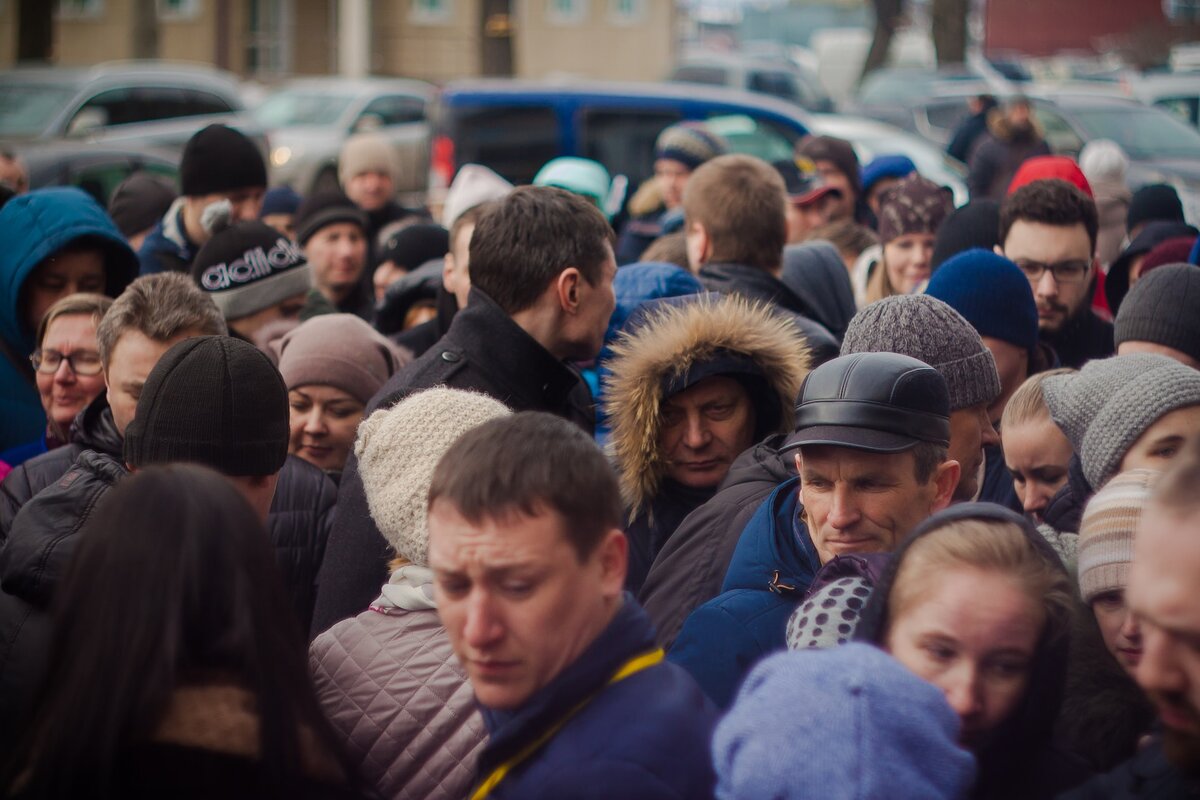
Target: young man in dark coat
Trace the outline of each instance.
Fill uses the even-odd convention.
[[[712,796],[714,779],[708,748],[717,713],[685,671],[664,661],[648,619],[631,595],[624,592],[627,551],[617,479],[591,438],[564,420],[542,413],[524,413],[487,422],[462,436],[439,461],[429,493],[429,556],[438,598],[438,613],[481,706],[490,738],[479,758],[478,781],[471,799],[610,798],[701,800]]]
[[[998,200],[1003,198],[1013,177],[1022,163],[1031,157],[1050,155],[1049,147],[1039,131],[1029,99],[1016,96],[1003,110],[995,109],[988,113],[987,132],[981,137],[968,157],[969,171],[967,182],[971,200],[989,198]]]
[[[599,352],[615,302],[612,285],[616,271],[610,225],[596,206],[580,196],[550,187],[522,187],[505,196],[479,220],[469,245],[471,286],[468,306],[457,313],[446,335],[429,351],[395,375],[369,404],[366,414],[391,406],[414,391],[437,386],[479,391],[494,397],[514,409],[546,411],[573,421],[590,433],[595,425],[590,393],[580,375],[566,362],[589,360]],[[313,635],[366,608],[387,576],[388,547],[370,517],[354,457],[350,457],[339,488],[339,510],[319,583]]]
[[[978,95],[968,99],[969,116],[961,122],[955,130],[947,147],[947,154],[962,163],[966,163],[978,139],[987,132],[987,116],[998,105],[993,95]]]
[[[1079,368],[1088,360],[1107,357],[1114,352],[1113,325],[1097,316],[1091,305],[1099,265],[1095,255],[1098,230],[1098,217],[1095,202],[1072,184],[1060,179],[1043,179],[1026,184],[1005,199],[1001,207],[999,253],[1017,264],[1030,281],[1036,302],[1041,340],[1055,350],[1063,367]]]
[[[798,477],[779,485],[758,508],[739,540],[720,595],[690,614],[669,653],[672,661],[688,669],[718,706],[727,707],[743,677],[760,657],[785,647],[786,622],[821,566],[839,554],[892,552],[915,525],[950,502],[959,480],[960,465],[947,455],[951,432],[950,395],[939,371],[911,357],[890,353],[860,353],[841,357],[814,369],[805,380],[796,408],[796,430],[785,448],[793,451]]]

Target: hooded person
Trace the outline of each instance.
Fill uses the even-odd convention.
[[[641,307],[613,347],[605,392],[606,411],[611,427],[609,446],[614,457],[627,510],[626,533],[631,543],[626,585],[636,593],[659,552],[685,516],[712,497],[736,457],[765,436],[791,429],[791,405],[807,371],[808,355],[802,336],[789,319],[737,296],[700,295]]]
[[[280,320],[300,319],[311,284],[311,271],[300,249],[288,238],[264,223],[254,220],[222,228],[200,249],[191,268],[192,279],[203,291],[207,292],[224,316],[232,334],[250,341],[267,324]]]
[[[1003,198],[1018,169],[1023,162],[1033,157],[1051,155],[1050,150],[1035,119],[1030,101],[1026,97],[1018,96],[1009,101],[1004,109],[993,109],[988,116],[988,133],[979,140],[968,159],[969,170],[967,180],[968,191],[972,200],[987,198],[998,200]]]
[[[1126,295],[1145,273],[1145,263],[1152,251],[1160,245],[1174,239],[1187,237],[1194,242],[1198,234],[1197,228],[1183,222],[1167,221],[1153,221],[1145,224],[1137,235],[1112,263],[1108,271],[1104,288],[1109,308],[1117,315]],[[1186,255],[1178,262],[1187,262]]]
[[[203,217],[210,206],[222,202],[230,204],[228,215],[233,223],[258,220],[267,185],[266,165],[258,146],[241,132],[222,124],[211,124],[194,134],[185,145],[180,164],[180,196],[170,206],[143,242],[138,254],[141,275],[164,271],[188,272],[201,247],[211,238],[213,232]]]
[[[164,180],[147,172],[135,172],[119,184],[109,200],[108,213],[135,253],[153,229],[177,198],[176,190]]]
[[[1200,316],[1194,312],[1200,303],[1200,269],[1190,264],[1170,264],[1154,270],[1129,291],[1115,320],[1114,337],[1118,354],[1123,355],[1139,352],[1160,353],[1195,369],[1200,369]]]
[[[857,311],[849,274],[837,249],[831,242],[819,240],[786,246],[784,250],[780,279],[809,309],[814,320],[821,324],[840,342],[851,319]]]
[[[931,261],[931,269],[935,273],[943,263],[959,253],[976,248],[992,250],[999,244],[999,219],[1000,207],[997,201],[989,199],[974,200],[952,211],[938,229]]]
[[[1120,145],[1109,139],[1096,139],[1085,144],[1079,155],[1079,165],[1092,189],[1093,198],[1096,202],[1100,227],[1097,244],[1097,256],[1105,269],[1116,259],[1127,233],[1126,222],[1132,196],[1126,180],[1130,162]]]
[[[1200,429],[1200,372],[1160,354],[1134,353],[1090,362],[1076,373],[1049,376],[1042,382],[1043,393],[1053,421],[1066,435],[1075,451],[1077,466],[1042,516],[1046,523],[1057,532],[1077,532],[1083,507],[1096,490],[1118,473],[1137,468],[1162,469],[1181,452],[1187,439]]]
[[[911,175],[890,187],[881,194],[878,228],[882,249],[878,263],[871,265],[860,259],[854,277],[866,305],[889,296],[914,293],[928,280],[932,272],[931,261],[937,231],[953,209],[953,199],[947,190],[918,175]]]
[[[462,434],[485,422],[511,413],[503,404],[484,395],[446,388],[433,388],[413,395],[389,409],[378,411],[362,423],[355,446],[370,512],[396,557],[390,577],[376,600],[358,616],[339,623],[315,639],[310,648],[310,663],[319,701],[335,729],[344,737],[351,759],[383,798],[466,797],[474,781],[475,763],[488,735],[463,668],[455,657],[446,630],[439,619],[428,555],[427,497],[437,461]],[[361,698],[373,698],[365,707]]]
[[[975,758],[958,743],[960,722],[940,691],[911,673],[890,656],[868,645],[853,643],[826,651],[778,654],[765,659],[750,673],[734,704],[714,733],[713,756],[718,780],[717,797],[723,800],[808,800],[815,797],[837,800],[892,797],[956,800],[966,797],[974,780]]]
[[[941,689],[963,723],[959,741],[973,752],[979,765],[971,800],[1020,797],[1032,800],[1050,800],[1088,777],[1084,764],[1055,748],[1052,739],[1066,680],[1069,631],[1077,606],[1068,574],[1059,557],[1027,520],[1012,511],[984,503],[955,505],[928,518],[908,535],[876,585],[858,623],[854,639],[882,648],[910,670]],[[994,681],[983,676],[998,651],[1012,656],[1010,678]],[[942,662],[917,643],[936,629]]]
[[[48,188],[20,195],[0,209],[0,240],[5,241],[0,256],[0,408],[0,451],[27,443],[44,433],[47,422],[29,357],[34,353],[37,329],[46,311],[59,299],[82,291],[117,297],[137,274],[137,258],[108,216],[90,196],[75,188]]]

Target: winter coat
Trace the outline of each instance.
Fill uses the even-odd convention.
[[[265,777],[259,764],[259,718],[253,709],[255,700],[248,691],[228,683],[182,686],[173,693],[163,717],[149,740],[118,754],[114,767],[114,796],[131,800],[162,798],[177,800],[255,800],[262,797]],[[335,759],[302,733],[300,763],[304,775],[287,796],[301,800],[349,800],[363,796],[347,787],[342,771]],[[26,798],[28,792],[15,792],[14,799]]]
[[[807,371],[808,354],[804,339],[789,319],[765,304],[753,304],[739,297],[688,296],[643,306],[613,347],[613,358],[607,363],[611,371],[605,386],[605,409],[611,429],[609,447],[615,462],[626,507],[632,520],[646,515],[645,524],[630,531],[640,535],[630,541],[634,568],[630,585],[636,591],[657,554],[675,529],[663,517],[655,518],[653,505],[667,474],[667,457],[660,445],[665,387],[681,376],[692,374],[725,353],[746,357],[764,374],[768,390],[752,398],[758,417],[754,440],[772,433],[791,432],[793,405]],[[674,525],[712,494],[675,491],[675,499],[689,498],[695,503],[690,509],[671,504]]]
[[[488,797],[492,800],[580,800],[618,798],[625,800],[703,800],[712,796],[714,782],[709,747],[718,714],[686,672],[665,660],[610,685],[609,680],[626,661],[654,649],[654,633],[646,615],[628,594],[610,623],[579,657],[518,708],[510,711],[483,710],[490,738],[478,764],[481,780],[571,712],[582,702],[587,701],[551,738],[498,783]]]
[[[663,235],[662,219],[666,210],[660,209],[644,214],[630,217],[620,230],[614,252],[618,265],[623,266],[641,261],[642,255],[659,236]]]
[[[12,467],[19,466],[29,459],[34,458],[60,446],[62,443],[53,439],[48,431],[35,440],[0,453],[0,461]]]
[[[417,303],[434,301],[442,288],[443,261],[437,260],[425,263],[393,281],[376,307],[374,326],[382,334],[389,335],[402,331],[405,319],[408,313]]]
[[[968,160],[969,166],[967,185],[971,201],[985,197],[1000,201],[1005,197],[1008,187],[1021,164],[1030,158],[1052,154],[1036,125],[1029,132],[1021,134],[1013,131],[1003,111],[996,109],[989,113],[987,134],[980,138]]]
[[[145,238],[137,255],[142,275],[163,272],[178,272],[187,273],[201,246],[191,241],[187,234],[183,218],[184,197],[179,197],[173,203],[163,217]]]
[[[36,267],[47,258],[83,236],[98,241],[105,254],[106,295],[116,297],[137,274],[136,257],[109,217],[91,197],[79,189],[59,187],[33,191],[10,200],[0,211],[0,323],[0,428],[0,451],[28,443],[45,433],[46,422],[29,357],[35,348],[36,331],[25,320],[22,289]]]
[[[1061,800],[1186,800],[1200,798],[1200,780],[1187,777],[1167,759],[1163,749],[1161,737],[1156,737],[1151,743],[1141,749],[1132,758],[1106,774],[1096,776],[1081,786],[1060,796]]]
[[[1042,516],[1046,525],[1058,532],[1071,533],[1078,533],[1083,512],[1094,491],[1083,474],[1081,461],[1077,455],[1073,455],[1069,464],[1067,481],[1051,499]]]
[[[750,300],[772,304],[788,312],[802,333],[808,346],[813,367],[838,356],[840,352],[840,342],[829,330],[814,320],[813,313],[806,303],[781,281],[762,269],[745,265],[726,263],[709,263],[702,267],[698,276],[705,289],[724,294],[738,294]]]
[[[966,163],[979,137],[987,133],[988,127],[987,119],[990,108],[965,118],[955,130],[947,147],[947,154],[961,162]]]
[[[1020,797],[1024,800],[1047,800],[1085,780],[1090,772],[1081,761],[1057,749],[1052,742],[1053,727],[1062,703],[1066,681],[1069,637],[1064,636],[1054,640],[1040,639],[1025,693],[1009,717],[989,738],[988,744],[976,754],[979,770],[973,800],[1007,800]],[[1028,520],[1014,512],[986,503],[964,503],[940,513],[935,524],[921,522],[903,542],[872,592],[855,632],[855,639],[881,646],[889,623],[890,599],[897,574],[912,544],[951,519],[982,518],[1016,524],[1047,561],[1066,573],[1058,556]]]
[[[388,336],[391,341],[412,353],[414,358],[419,358],[439,341],[448,330],[458,310],[456,297],[439,286],[435,303],[437,312],[435,317],[407,330],[402,330]]]
[[[719,594],[741,533],[762,502],[777,486],[795,475],[793,457],[779,453],[786,435],[776,435],[767,438],[737,458],[713,498],[688,515],[679,526],[654,561],[641,590],[640,599],[657,630],[660,644],[669,650],[688,616],[701,605]]]
[[[369,403],[364,416],[392,406],[411,393],[436,386],[477,391],[490,395],[516,411],[537,410],[553,413],[579,424],[591,435],[594,423],[590,394],[578,374],[543,348],[480,290],[472,288],[468,307],[457,313],[448,332],[437,345],[393,376]],[[356,615],[367,607],[388,575],[389,548],[370,516],[354,456],[349,458],[338,489],[338,512],[319,579],[312,631],[314,636],[341,620]]]
[[[1079,369],[1089,360],[1107,358],[1115,353],[1114,334],[1114,323],[1101,319],[1091,308],[1091,303],[1087,302],[1076,317],[1066,321],[1058,333],[1041,333],[1041,341],[1053,348],[1059,358],[1061,366]]]
[[[780,484],[759,507],[741,535],[719,595],[694,611],[687,619],[669,653],[671,661],[687,669],[719,708],[727,708],[732,702],[739,685],[756,662],[769,653],[786,649],[786,629],[789,617],[807,591],[822,564],[805,526],[800,520],[799,477]]]
[[[829,242],[817,241],[786,246],[784,250],[781,280],[809,311],[809,316],[822,325],[840,342],[857,308],[849,273],[837,249]]]
[[[310,665],[319,702],[361,774],[384,798],[442,798],[456,800],[466,797],[474,779],[475,764],[487,734],[476,707],[473,692],[434,608],[411,611],[374,605],[354,618],[342,621],[316,638],[310,649]]]

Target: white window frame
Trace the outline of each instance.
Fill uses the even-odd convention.
[[[545,9],[546,20],[549,25],[562,27],[583,25],[588,21],[590,9],[590,0],[545,0],[546,4]],[[570,8],[562,8],[561,4],[568,4]]]
[[[454,18],[454,0],[409,0],[408,20],[411,24],[420,25],[445,25],[451,23]]]

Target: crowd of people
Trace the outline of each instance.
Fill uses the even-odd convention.
[[[951,147],[970,155],[972,200],[962,207],[899,154],[861,164],[850,142],[812,135],[776,164],[738,153],[700,122],[676,123],[656,138],[654,173],[625,198],[624,178],[585,158],[554,158],[527,187],[470,163],[430,208],[400,205],[396,153],[380,133],[352,135],[338,159],[339,191],[270,187],[260,150],[239,131],[216,124],[197,132],[182,151],[179,186],[136,173],[102,206],[78,188],[27,189],[16,160],[0,223],[0,795],[15,797],[592,798],[1157,798],[1200,796],[1200,239],[1171,186],[1126,187],[1126,158],[1113,142],[1091,142],[1077,161],[1048,154],[1027,101],[996,108],[983,99]]]

